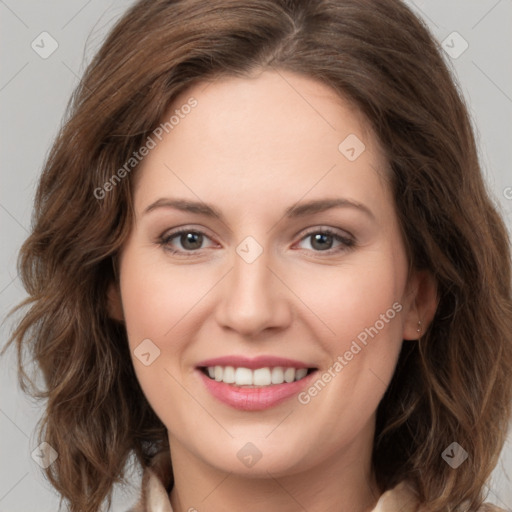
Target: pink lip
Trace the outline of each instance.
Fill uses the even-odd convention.
[[[297,394],[303,389],[308,386],[317,373],[316,371],[309,374],[301,380],[288,383],[279,384],[257,388],[243,387],[216,381],[211,379],[200,370],[196,370],[207,389],[213,396],[225,404],[237,409],[247,411],[260,411],[275,406]]]
[[[310,368],[315,367],[296,360],[272,356],[260,356],[253,358],[249,358],[242,356],[224,356],[203,361],[197,364],[197,367],[229,366],[238,367],[242,367],[252,369],[256,369],[266,367],[277,367]]]

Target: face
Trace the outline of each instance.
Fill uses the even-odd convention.
[[[417,338],[416,328],[422,316],[420,275],[408,275],[408,264],[388,182],[386,165],[379,144],[359,111],[324,84],[294,73],[265,71],[249,78],[225,78],[196,85],[177,97],[166,120],[177,111],[171,130],[168,125],[137,171],[134,196],[135,224],[121,252],[119,295],[114,295],[112,310],[125,321],[135,371],[148,401],[168,429],[173,457],[188,457],[227,472],[284,475],[324,464],[331,459],[350,461],[371,447],[376,409],[393,374],[403,339]],[[250,461],[261,456],[253,468]]]

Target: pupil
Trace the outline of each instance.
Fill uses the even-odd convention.
[[[202,239],[202,235],[198,233],[188,233],[184,235],[182,235],[181,240],[184,248],[193,249],[191,250],[196,249],[200,247],[201,245]]]
[[[327,240],[327,245],[331,245],[329,244],[332,243],[332,236],[327,234],[326,234],[319,233],[314,235],[313,240],[313,248],[317,242],[326,242]],[[320,251],[330,247],[326,247],[326,245],[320,245],[319,247]]]

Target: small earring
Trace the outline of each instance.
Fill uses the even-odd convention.
[[[421,333],[422,329],[422,324],[420,320],[418,322],[417,332],[420,333]]]

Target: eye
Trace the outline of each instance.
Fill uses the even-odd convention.
[[[329,254],[333,252],[340,252],[349,249],[355,245],[354,239],[347,234],[342,234],[329,228],[322,228],[320,229],[316,228],[316,229],[308,232],[301,240],[302,241],[310,240],[310,247],[315,252],[328,252]],[[338,242],[337,246],[333,247],[334,242]]]
[[[171,253],[176,254],[180,253],[185,256],[192,256],[194,251],[197,251],[204,248],[202,246],[204,241],[209,239],[206,234],[199,230],[197,230],[184,228],[170,233],[166,233],[160,237],[159,244]],[[178,243],[182,247],[177,249],[173,247],[173,242],[176,238],[174,244]]]
[[[189,228],[183,228],[178,230],[163,234],[158,240],[158,244],[162,246],[165,250],[177,255],[188,257],[196,255],[196,251],[204,250],[203,243],[210,239],[203,231]],[[311,230],[301,239],[300,244],[310,239],[310,247],[305,249],[318,253],[323,252],[329,254],[345,251],[351,248],[355,245],[355,240],[350,235],[333,230],[329,228],[316,228],[315,230]],[[176,248],[176,244],[182,247]]]

